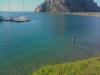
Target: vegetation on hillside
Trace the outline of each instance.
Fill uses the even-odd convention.
[[[58,13],[56,12],[61,13],[66,12],[64,13],[71,12],[99,12],[100,11],[100,7],[93,1],[95,0],[45,0],[43,4],[39,5],[35,10],[35,12],[49,12]]]
[[[73,62],[65,64],[51,65],[45,67],[40,69],[40,70],[37,71],[32,73],[32,75],[100,75],[100,58],[92,58],[90,59],[78,61]]]

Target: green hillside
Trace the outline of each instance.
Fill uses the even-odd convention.
[[[32,75],[100,75],[100,58],[92,58],[90,59],[82,60],[69,63],[65,64],[51,65],[45,67],[40,69],[40,70],[37,71],[32,73]]]

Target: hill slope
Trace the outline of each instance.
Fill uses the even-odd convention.
[[[98,7],[96,3],[92,0],[45,0],[45,2],[37,7],[35,10],[37,12],[95,12],[100,11],[100,7]]]
[[[37,71],[32,73],[32,75],[100,75],[100,59],[98,58],[94,58],[90,59],[79,61],[74,62],[65,64],[52,65],[44,67],[45,68],[41,68],[41,69]]]

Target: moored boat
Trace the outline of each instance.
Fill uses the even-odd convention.
[[[29,22],[31,20],[26,16],[20,16],[14,19],[16,20],[13,21],[18,22]],[[24,11],[24,2],[23,0],[22,9],[23,7],[22,11]],[[23,15],[24,15],[24,14],[23,13]]]
[[[29,22],[31,20],[27,17],[25,16],[21,16],[16,18],[13,20],[16,22]]]
[[[21,16],[13,17],[11,14],[10,12],[9,16],[4,16],[6,17],[0,16],[0,21],[9,22],[29,22],[31,20],[26,16]],[[9,11],[11,11],[10,0],[8,0]],[[24,10],[24,1],[23,3],[23,12]]]
[[[2,20],[12,22],[14,21],[14,17],[7,16],[9,17],[4,17],[4,19]]]

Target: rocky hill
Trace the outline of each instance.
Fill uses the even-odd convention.
[[[96,3],[92,0],[45,0],[45,2],[37,7],[35,10],[37,12],[96,12],[100,11],[100,7],[98,7]]]

